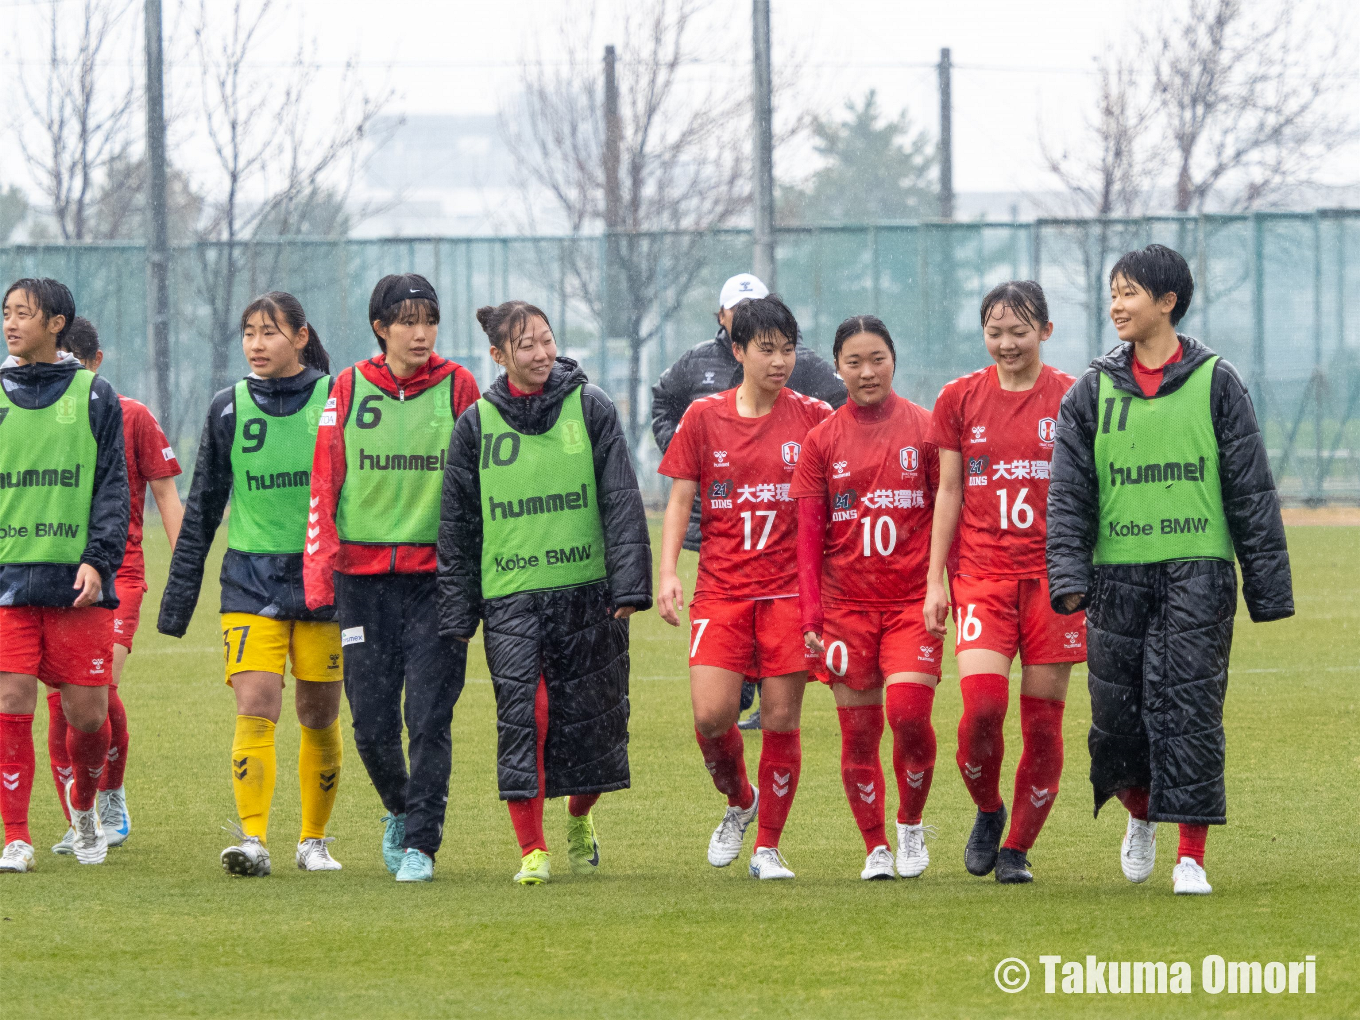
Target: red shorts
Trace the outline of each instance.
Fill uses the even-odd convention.
[[[110,685],[113,680],[113,610],[102,608],[0,607],[0,671],[36,676],[44,683],[53,687],[63,684],[94,687]]]
[[[806,650],[802,638],[798,597],[748,600],[698,596],[690,604],[690,665],[712,666],[741,673],[750,678],[782,676],[815,668],[817,661],[815,654]]]
[[[119,608],[113,611],[113,639],[115,644],[122,645],[130,652],[135,634],[139,626],[141,604],[146,590],[144,585],[131,578],[125,578],[120,574],[116,577],[115,586],[120,602]]]
[[[825,661],[818,665],[819,679],[827,683],[842,683],[855,690],[868,690],[883,686],[887,677],[897,673],[918,673],[940,677],[943,641],[930,635],[925,627],[922,601],[912,601],[895,610],[869,610],[825,605],[822,638],[826,650]]]
[[[1047,577],[1027,579],[998,579],[959,575],[951,579],[956,631],[956,653],[977,649],[991,650],[1013,659],[1018,652],[1023,665],[1082,662],[1086,660],[1086,625],[1084,613],[1060,615],[1050,605]]]

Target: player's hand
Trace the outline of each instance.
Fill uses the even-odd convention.
[[[944,585],[937,579],[928,582],[923,611],[925,627],[932,636],[942,640],[946,637],[950,605]]]
[[[83,608],[91,605],[98,599],[102,585],[101,579],[97,570],[92,565],[81,563],[78,569],[73,588],[80,591],[73,603],[73,608]]]
[[[1085,597],[1085,593],[1070,593],[1063,597],[1063,605],[1065,610],[1069,613],[1074,613]]]
[[[808,630],[803,634],[805,647],[821,656],[825,656],[825,648],[820,634],[815,631]]]
[[[657,605],[658,613],[664,621],[673,626],[679,627],[679,611],[684,605],[683,587],[678,576],[672,575],[661,577]]]
[[[626,619],[636,612],[636,607],[618,607],[613,614],[613,619],[618,620]]]

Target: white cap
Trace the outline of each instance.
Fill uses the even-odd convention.
[[[768,297],[769,291],[760,279],[749,273],[742,273],[728,279],[720,291],[720,309],[731,309],[743,300]]]

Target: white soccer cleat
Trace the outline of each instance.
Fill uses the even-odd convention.
[[[767,847],[758,847],[754,850],[749,867],[751,877],[762,880],[780,880],[793,879],[796,875],[788,866],[786,861],[777,848]]]
[[[865,866],[861,874],[861,879],[866,881],[881,880],[894,880],[896,876],[893,854],[886,845],[881,845],[874,848],[867,856]]]
[[[222,828],[238,837],[239,843],[225,849],[220,856],[222,866],[227,873],[243,877],[264,877],[271,874],[270,856],[268,850],[261,842],[258,837],[245,835],[239,825]]]
[[[324,838],[310,838],[300,841],[297,848],[296,859],[298,869],[306,871],[342,871],[342,865],[331,856],[327,845],[333,841],[334,837]]]
[[[1175,895],[1209,895],[1212,891],[1212,887],[1208,882],[1204,868],[1189,857],[1182,857],[1173,872],[1174,890]]]
[[[108,845],[96,806],[92,806],[89,810],[81,811],[75,808],[71,801],[74,781],[67,781],[65,790],[74,836],[72,846],[73,853],[79,863],[91,865],[103,864],[107,855]]]
[[[897,822],[898,847],[896,858],[896,869],[899,876],[906,878],[919,877],[929,865],[930,859],[925,840],[928,835],[934,838],[935,830],[933,826],[928,827],[921,823],[910,825]]]
[[[51,852],[56,855],[67,856],[73,855],[75,834],[74,828],[68,826],[68,829],[61,841],[51,847]]]
[[[712,835],[708,850],[708,862],[715,867],[724,867],[729,865],[737,858],[742,848],[745,832],[757,815],[759,799],[759,790],[754,788],[752,805],[746,810],[729,805],[721,822]]]
[[[1121,868],[1126,878],[1133,883],[1141,883],[1147,880],[1153,872],[1156,854],[1156,837],[1157,823],[1137,819],[1130,815],[1120,854]]]
[[[130,832],[130,817],[127,810],[125,789],[121,787],[110,791],[98,791],[95,804],[110,848],[120,846],[126,841]]]
[[[0,856],[0,873],[25,873],[35,870],[35,860],[33,848],[30,844],[21,840],[14,840],[4,846],[3,852]]]

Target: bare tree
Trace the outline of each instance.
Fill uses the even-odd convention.
[[[1356,118],[1344,101],[1353,69],[1353,44],[1342,31],[1329,32],[1313,18],[1298,19],[1298,5],[1283,3],[1269,9],[1237,0],[1187,0],[1181,14],[1168,19],[1142,42],[1144,52],[1155,54],[1155,103],[1175,157],[1175,209],[1182,212],[1202,212],[1211,201],[1231,209],[1248,209],[1267,204],[1309,180],[1335,148],[1357,138]]]
[[[629,353],[628,389],[624,411],[630,443],[636,451],[642,430],[640,357],[667,317],[675,313],[705,266],[705,233],[728,224],[750,207],[750,193],[749,88],[682,80],[688,67],[701,60],[715,60],[710,39],[700,39],[697,22],[707,5],[701,0],[660,0],[626,9],[618,40],[618,119],[617,224],[606,224],[606,124],[603,70],[597,53],[591,52],[594,18],[575,12],[549,62],[536,54],[523,61],[524,96],[502,115],[507,142],[527,177],[522,181],[531,228],[534,198],[546,192],[573,236],[610,227],[604,267],[593,244],[563,245],[564,274],[569,292],[610,335],[626,339]]]
[[[42,84],[36,90],[25,76],[20,78],[27,112],[40,128],[35,134],[16,124],[17,142],[44,197],[49,201],[62,241],[78,241],[91,239],[90,207],[100,180],[114,159],[128,149],[130,120],[136,93],[133,81],[112,81],[106,52],[127,53],[132,0],[85,0],[75,11],[56,0],[51,0],[47,19],[45,73],[35,79]]]
[[[253,73],[247,62],[269,36],[282,9],[267,0],[254,5],[235,0],[223,24],[210,17],[208,0],[200,0],[192,30],[196,54],[202,66],[202,123],[215,162],[213,178],[207,185],[207,214],[200,225],[199,240],[218,244],[198,244],[201,284],[210,309],[212,340],[211,376],[213,389],[226,385],[230,355],[238,339],[232,322],[240,296],[236,293],[246,254],[254,255],[262,231],[276,237],[298,219],[299,210],[314,208],[319,182],[336,180],[335,194],[342,203],[360,167],[363,145],[375,119],[393,97],[390,91],[374,95],[363,89],[352,61],[342,72],[336,118],[318,125],[315,110],[316,66],[301,47],[282,71],[263,76]]]

